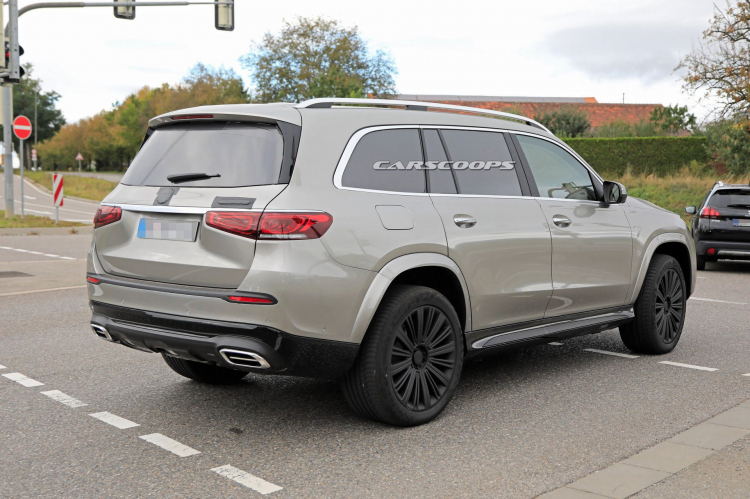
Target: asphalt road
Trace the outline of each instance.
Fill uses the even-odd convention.
[[[0,366],[0,375],[19,373],[44,384],[30,387],[0,376],[0,497],[260,497],[259,489],[275,497],[456,497],[531,498],[563,486],[657,444],[750,398],[750,322],[749,263],[712,263],[700,276],[695,299],[689,300],[687,321],[679,347],[668,356],[627,358],[592,352],[585,349],[628,354],[615,331],[512,352],[466,364],[458,391],[446,411],[435,422],[416,428],[398,429],[360,419],[349,410],[336,384],[314,380],[250,375],[239,385],[227,387],[200,385],[174,374],[157,355],[135,351],[97,339],[88,327],[90,312],[83,283],[84,259],[90,235],[0,237]],[[640,493],[642,497],[750,497],[749,436]],[[89,415],[107,412],[139,425],[122,430]],[[180,443],[161,443],[186,456],[182,457],[153,443],[156,433]],[[56,390],[76,400],[60,402],[41,393]],[[660,363],[668,361],[718,369],[710,372]],[[2,277],[8,271],[29,273],[24,277]],[[250,487],[239,484],[213,469],[243,480]]]
[[[55,219],[55,209],[52,195],[40,189],[29,181],[25,181],[24,194],[24,210],[26,214],[51,218]],[[64,198],[63,206],[59,208],[59,216],[60,220],[70,221],[91,224],[98,207],[98,203],[93,201],[84,201]],[[21,183],[20,176],[14,174],[14,209],[16,214],[21,214],[21,193],[20,189]],[[5,209],[4,186],[0,191],[0,209]]]

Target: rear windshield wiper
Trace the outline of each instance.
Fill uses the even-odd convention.
[[[222,176],[219,174],[195,173],[187,173],[185,174],[181,174],[171,175],[167,176],[167,180],[173,183],[177,183],[195,180],[200,180],[212,178]]]
[[[750,208],[750,203],[746,204],[729,204],[728,207],[737,208]]]

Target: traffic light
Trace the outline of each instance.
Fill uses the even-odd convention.
[[[215,0],[215,27],[217,30],[234,31],[234,0]]]
[[[4,51],[5,57],[4,62],[6,70],[10,70],[11,66],[10,59],[10,42],[6,39],[4,46]],[[25,70],[21,65],[19,60],[19,79],[25,75]],[[19,45],[18,47],[19,53],[19,57],[23,55],[24,51],[23,47]],[[11,81],[11,78],[3,78],[3,81]]]
[[[117,5],[114,9],[114,17],[121,19],[131,20],[135,19],[136,11],[135,6],[123,6],[119,7]],[[126,2],[134,4],[135,0],[114,0],[115,3]]]

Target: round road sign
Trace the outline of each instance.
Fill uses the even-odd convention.
[[[26,140],[31,136],[32,130],[32,126],[30,120],[26,117],[21,115],[16,117],[13,123],[13,130],[17,138],[21,140]]]

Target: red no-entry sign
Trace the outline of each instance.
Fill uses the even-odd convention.
[[[32,131],[32,126],[30,120],[26,117],[21,115],[15,118],[12,128],[17,138],[24,140],[28,139],[31,135]]]

